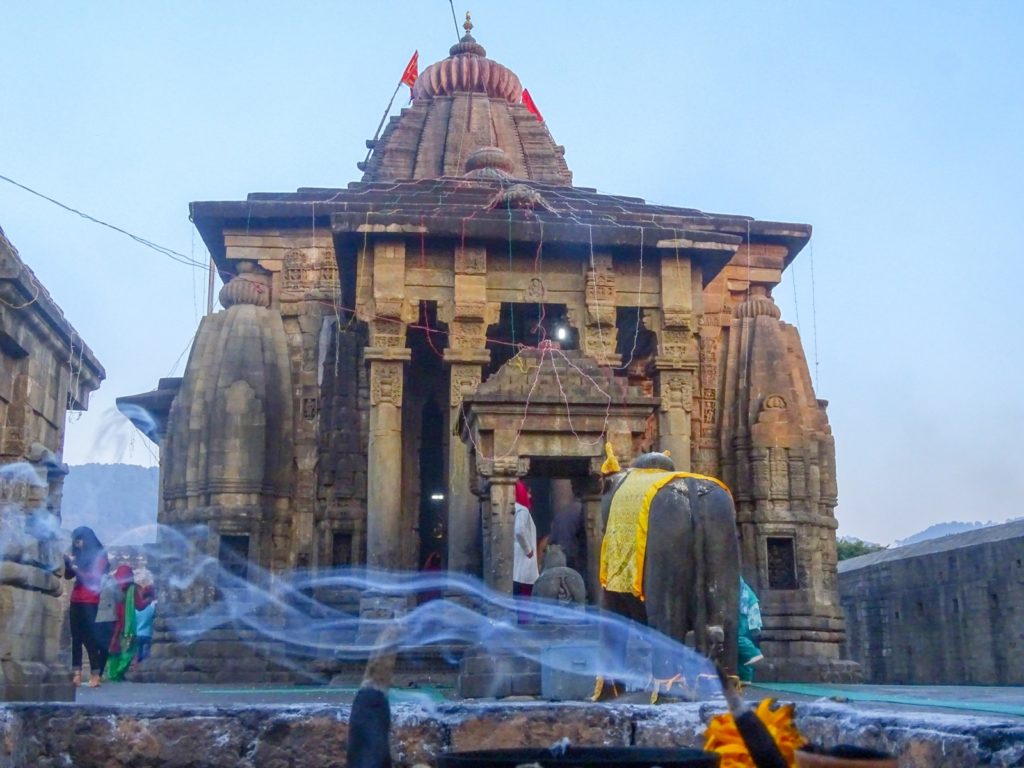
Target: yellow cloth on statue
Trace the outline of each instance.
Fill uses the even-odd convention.
[[[673,480],[683,478],[704,479],[715,483],[728,492],[728,487],[716,478],[685,472],[676,472],[659,469],[634,469],[629,470],[613,496],[602,544],[600,562],[600,583],[604,589],[611,592],[630,593],[641,599],[645,599],[643,580],[648,531],[648,521],[650,505],[659,490]]]

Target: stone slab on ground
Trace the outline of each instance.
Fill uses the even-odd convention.
[[[223,694],[201,693],[209,687],[127,685],[104,685],[108,697],[124,702],[119,706],[81,699],[79,704],[10,704],[0,707],[0,768],[56,768],[71,765],[81,768],[175,768],[179,766],[327,768],[343,768],[352,688],[328,690],[298,696],[336,696],[331,703],[307,699],[296,703],[296,693],[268,688],[239,705],[240,689],[222,688]],[[573,744],[597,746],[700,746],[707,722],[724,708],[718,703],[692,703],[655,706],[532,702],[453,702],[424,690],[419,701],[408,702],[406,691],[394,692],[392,750],[396,765],[434,764],[440,752],[501,747],[545,746],[567,736]],[[850,743],[889,750],[899,755],[901,768],[973,768],[977,766],[1018,766],[1024,764],[1024,722],[1020,719],[894,711],[881,708],[817,702],[797,702],[797,725],[811,739],[825,744]],[[167,705],[169,688],[191,689],[192,697],[219,698],[219,703]],[[131,700],[148,688],[155,688],[149,704]],[[163,703],[151,703],[163,693]]]

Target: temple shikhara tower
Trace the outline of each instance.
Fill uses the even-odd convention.
[[[449,569],[477,574],[499,591],[511,589],[512,501],[516,478],[525,476],[534,489],[536,522],[543,536],[555,508],[576,496],[585,506],[589,546],[588,592],[596,594],[601,464],[607,439],[624,463],[644,449],[670,450],[678,468],[722,477],[736,498],[745,576],[761,597],[765,623],[763,647],[778,676],[818,680],[838,670],[843,627],[836,586],[835,453],[824,401],[816,398],[797,329],[782,321],[771,292],[811,236],[810,226],[663,206],[575,186],[561,146],[523,103],[521,81],[474,40],[468,34],[415,82],[412,103],[384,127],[359,180],[341,188],[250,194],[244,201],[192,203],[190,213],[224,280],[219,311],[202,320],[183,379],[164,379],[154,392],[120,399],[151,414],[150,436],[162,445],[160,523],[186,530],[198,523],[209,527],[201,548],[237,572],[239,559],[258,566],[250,574],[354,564],[416,570],[438,555]],[[178,597],[199,606],[209,596],[198,593]]]

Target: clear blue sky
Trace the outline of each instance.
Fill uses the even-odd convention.
[[[818,396],[827,399],[838,448],[841,533],[887,543],[944,520],[1000,520],[1023,514],[1024,472],[1020,289],[1014,286],[1018,228],[1024,220],[1024,4],[920,2],[557,2],[480,0],[472,4],[476,36],[493,58],[514,69],[534,96],[579,183],[660,203],[813,224],[814,289],[808,248],[775,293],[787,321],[798,323],[813,366],[816,330]],[[413,48],[424,66],[445,56],[456,34],[447,0],[405,2],[5,4],[0,67],[0,173],[183,253],[206,256],[186,217],[189,200],[242,199],[249,191],[289,191],[301,186],[341,186],[360,177],[355,167]],[[205,276],[0,182],[0,224],[107,368],[108,378],[86,415],[69,424],[65,460],[153,462],[143,443],[112,411],[114,397],[152,389],[159,377],[183,371],[184,353],[204,308]]]

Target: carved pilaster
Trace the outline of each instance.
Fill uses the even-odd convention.
[[[474,393],[481,380],[480,364],[453,363],[450,367],[450,406],[454,409],[460,409],[464,396]]]
[[[696,374],[692,369],[686,370],[672,368],[657,371],[655,379],[658,393],[661,399],[661,405],[658,420],[660,449],[670,451],[677,469],[689,472],[691,465],[691,428]]]
[[[604,530],[602,515],[602,497],[600,483],[588,483],[581,500],[583,504],[587,552],[586,557],[587,573],[582,574],[586,580],[587,592],[593,602],[597,603],[601,594],[600,579],[600,556]]]
[[[583,353],[603,366],[616,367],[621,364],[621,357],[615,353],[617,342],[616,307],[616,286],[611,254],[607,253],[595,253],[589,270],[586,274],[585,299],[585,311],[582,324],[574,318],[569,319],[580,331],[580,342]]]
[[[514,520],[515,484],[518,479],[529,471],[529,459],[511,456],[478,460],[478,471],[490,480],[489,533],[490,537],[488,557],[483,566],[485,582],[495,591],[511,594],[514,550]]]
[[[449,442],[448,513],[448,561],[450,570],[480,575],[482,561],[479,546],[481,538],[481,523],[477,500],[472,489],[471,465],[469,447],[461,440],[451,438]],[[479,363],[453,363],[450,367],[450,423],[456,431],[460,422],[463,397],[475,391],[481,380],[481,367]]]
[[[658,442],[661,450],[669,450],[677,469],[687,471],[691,468],[691,440],[694,400],[697,386],[698,354],[692,314],[686,308],[679,306],[677,296],[675,308],[648,311],[645,315],[645,323],[658,337],[658,353],[654,363],[656,389],[662,400],[658,423]],[[663,286],[663,296],[667,289]]]
[[[389,405],[400,409],[402,404],[404,371],[402,363],[382,360],[373,360],[371,364],[370,387],[370,400],[371,406]]]
[[[386,568],[401,567],[403,547],[402,508],[402,483],[396,479],[402,478],[402,408],[404,377],[404,362],[410,359],[411,351],[404,346],[404,324],[377,319],[370,323],[370,346],[364,352],[364,358],[370,365],[370,397],[367,492],[367,564],[373,567]]]

